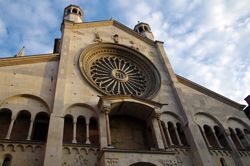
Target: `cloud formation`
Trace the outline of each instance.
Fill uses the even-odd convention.
[[[172,0],[144,0],[138,1],[128,0],[124,1],[112,0],[108,0],[104,2],[100,0],[87,1],[75,0],[70,3],[79,5],[84,12],[84,22],[94,21],[107,20],[112,16],[117,21],[133,29],[138,21],[149,23],[156,39],[164,42],[165,49],[175,72],[184,77],[203,86],[238,102],[244,104],[243,99],[250,94],[250,25],[250,4],[248,0],[212,0],[208,1],[194,0],[180,0],[176,1]],[[66,0],[58,1],[60,0],[51,1],[47,0],[41,1],[31,1],[21,0],[19,1],[0,1],[1,8],[0,13],[0,45],[1,57],[11,57],[18,52],[25,45],[26,47],[25,54],[29,55],[49,53],[53,52],[54,38],[60,38],[60,24],[62,20],[63,9],[70,4]]]

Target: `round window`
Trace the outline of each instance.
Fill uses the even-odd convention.
[[[160,88],[161,84],[161,80],[160,75],[158,71],[152,62],[140,53],[127,47],[112,43],[100,43],[87,47],[81,54],[79,60],[79,66],[82,73],[85,78],[90,84],[101,92],[107,95],[121,95],[132,94],[143,97],[148,98],[153,98],[158,92]]]

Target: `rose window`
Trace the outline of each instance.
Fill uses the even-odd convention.
[[[149,60],[142,54],[134,50],[127,47],[112,43],[99,43],[90,46],[84,49],[81,54],[79,60],[79,65],[81,72],[86,80],[96,89],[102,93],[106,95],[124,95],[131,94],[147,98],[152,98],[159,92],[161,84],[161,80],[160,75],[153,63]]]
[[[104,91],[111,94],[112,95],[119,95],[132,94],[136,95],[141,96],[142,94],[146,89],[146,80],[144,75],[142,71],[132,63],[127,61],[127,60],[115,57],[100,57],[102,58],[98,59],[91,65],[90,72],[92,80],[96,83],[96,85]]]

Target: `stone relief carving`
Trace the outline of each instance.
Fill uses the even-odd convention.
[[[164,166],[177,166],[177,161],[167,160],[163,160],[163,162]]]
[[[96,42],[102,42],[102,40],[100,36],[100,33],[98,31],[96,34],[96,38],[93,40]]]
[[[154,57],[156,57],[154,53],[150,51],[148,51],[148,55]]]
[[[115,34],[113,38],[115,43],[119,43],[119,38],[118,34]]]
[[[179,155],[177,153],[176,155],[177,163],[183,163],[183,161]]]
[[[105,161],[106,159],[106,164],[109,165],[118,165],[119,161],[119,159],[117,158],[106,158]]]
[[[130,41],[131,45],[132,44],[131,48],[135,50],[139,51],[139,48],[133,45],[136,43],[134,41]]]
[[[74,159],[74,165],[78,165],[83,166],[84,165],[88,165],[88,160],[87,158],[86,160],[84,155],[77,155]]]

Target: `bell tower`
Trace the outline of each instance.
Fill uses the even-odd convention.
[[[76,23],[82,23],[83,21],[82,16],[83,18],[83,14],[84,14],[82,10],[79,6],[73,5],[72,4],[68,6],[64,9],[64,15],[63,19],[66,20],[72,21]]]
[[[154,37],[152,31],[151,33],[151,29],[149,25],[149,24],[141,22],[140,23],[139,20],[137,25],[135,25],[134,30],[135,31],[140,34],[152,40],[154,40]]]

